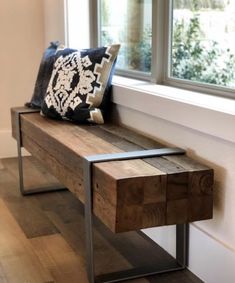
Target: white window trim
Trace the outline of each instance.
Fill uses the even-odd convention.
[[[235,121],[235,100],[227,98],[200,93],[163,85],[158,85],[148,82],[118,76],[114,76],[113,81],[113,93],[112,100],[115,104],[149,115],[175,123],[188,128],[202,133],[211,135],[215,137],[226,141],[235,143],[235,133],[234,129]]]

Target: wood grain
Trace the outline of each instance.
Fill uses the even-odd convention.
[[[93,205],[95,215],[114,232],[121,232],[135,230],[143,228],[208,219],[212,217],[212,204],[213,170],[185,156],[163,156],[161,157],[140,159],[136,160],[117,161],[95,164],[93,168]],[[140,134],[120,126],[109,124],[101,126],[77,125],[68,122],[51,120],[42,117],[37,113],[21,115],[21,126],[23,146],[39,160],[72,192],[82,201],[84,201],[83,172],[82,160],[89,155],[157,148],[165,146]],[[12,111],[13,118],[18,109]],[[13,120],[13,137],[15,128]]]
[[[53,282],[53,279],[47,269],[44,269],[37,257],[35,255],[32,247],[12,216],[6,207],[3,201],[0,198],[0,215],[1,213],[0,222],[1,231],[0,236],[0,265],[2,270],[4,270],[3,277],[6,282],[12,283],[33,282],[31,283]]]
[[[88,283],[85,263],[84,259],[72,250],[72,249],[60,234],[55,234],[55,235],[40,237],[31,239],[30,241],[35,252],[40,261],[45,269],[48,269],[56,283],[61,283],[65,282],[74,283],[80,282],[84,283]]]

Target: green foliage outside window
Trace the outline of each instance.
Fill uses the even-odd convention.
[[[186,9],[193,10],[196,4],[198,9],[219,9],[223,9],[225,6],[225,0],[188,0],[174,0],[174,8],[177,9]],[[228,2],[231,0],[226,0]]]
[[[129,68],[135,70],[139,70],[143,72],[150,72],[151,70],[151,59],[152,55],[151,42],[152,32],[150,28],[145,28],[141,39],[138,43],[134,45],[128,50],[127,55]]]
[[[172,45],[172,76],[176,78],[219,85],[226,86],[234,85],[235,63],[235,55],[228,49],[224,50],[220,48],[218,43],[215,40],[209,43],[202,40],[203,34],[200,26],[199,15],[197,12],[198,7],[195,3],[193,15],[188,24],[183,21],[185,20],[176,20],[174,23]],[[191,1],[196,3],[199,1]]]

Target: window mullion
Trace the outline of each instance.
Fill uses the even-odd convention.
[[[165,52],[167,48],[167,19],[166,15],[167,7],[167,2],[169,1],[156,0],[158,1],[153,0],[152,3],[152,8],[153,6],[152,13],[152,67],[151,71],[152,77],[152,82],[159,83],[159,84],[163,82],[165,69],[165,64],[167,56],[167,53]]]
[[[173,2],[172,0],[168,0],[165,8],[166,24],[166,28],[165,49],[165,64],[164,77],[164,81],[168,79],[170,79],[169,78],[171,74],[171,70],[172,54],[172,40],[173,22],[173,10],[172,8]]]
[[[94,48],[98,46],[98,25],[99,27],[98,20],[98,11],[99,1],[97,0],[89,0],[89,12],[90,18],[89,16],[90,24],[90,47]]]

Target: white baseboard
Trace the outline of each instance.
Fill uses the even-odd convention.
[[[11,134],[11,130],[0,130],[0,159],[4,158],[15,157],[17,156],[17,145],[15,139],[13,139]],[[25,150],[23,150],[22,153],[24,155],[29,155],[29,153]]]
[[[231,250],[225,246],[221,243],[212,238],[196,227],[190,224],[189,249],[189,264],[188,268],[196,275],[202,280],[207,283],[235,283],[235,252]],[[145,233],[171,254],[175,256],[175,226],[170,226],[168,227],[163,227],[148,229],[144,230]]]

